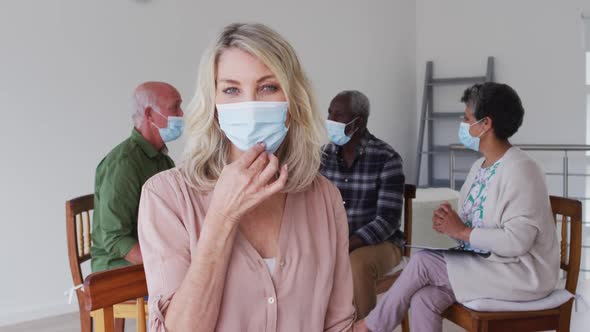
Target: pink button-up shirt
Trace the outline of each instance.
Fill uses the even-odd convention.
[[[227,272],[220,310],[215,331],[295,331],[349,331],[354,321],[352,277],[348,252],[348,228],[345,210],[338,189],[322,176],[318,177],[306,191],[287,195],[279,236],[275,270],[269,272],[263,259],[243,235],[238,230]],[[149,293],[150,331],[166,331],[164,320],[168,305],[182,282],[191,262],[191,253],[196,247],[203,221],[207,212],[210,193],[198,192],[187,185],[179,170],[175,168],[152,177],[143,187],[139,212],[139,224],[138,229]],[[199,324],[199,317],[194,317],[195,327]]]

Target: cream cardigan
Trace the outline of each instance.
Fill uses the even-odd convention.
[[[483,227],[473,229],[469,241],[473,247],[491,251],[492,255],[487,258],[468,254],[444,253],[448,273],[452,288],[458,301],[462,302],[482,298],[489,298],[512,301],[529,301],[545,297],[553,291],[557,282],[560,263],[559,256],[559,246],[549,200],[544,174],[536,162],[518,148],[512,147],[506,152],[496,173],[488,185],[487,198],[484,207]],[[473,165],[461,190],[459,206],[462,205],[483,162],[483,157]]]

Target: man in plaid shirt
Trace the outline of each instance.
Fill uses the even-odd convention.
[[[349,248],[354,286],[354,298],[358,319],[364,318],[376,304],[375,286],[376,281],[398,264],[402,255],[401,248],[405,238],[400,228],[400,220],[403,203],[403,189],[405,179],[402,168],[402,160],[398,153],[389,145],[373,136],[366,127],[370,108],[368,97],[358,91],[342,91],[331,101],[328,113],[327,128],[331,143],[325,146],[321,173],[335,184],[340,190],[347,213],[349,226]]]

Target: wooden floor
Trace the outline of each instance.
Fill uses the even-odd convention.
[[[79,317],[77,312],[69,314],[8,326],[0,327],[0,332],[79,332]],[[571,332],[586,332],[590,331],[590,308],[586,308],[583,304],[579,306],[580,311],[573,313],[571,328]],[[586,302],[590,302],[590,280],[582,280],[580,283],[579,292],[584,295]],[[443,328],[443,332],[459,332],[463,330],[457,326],[445,320]],[[126,332],[131,332],[136,330],[136,326],[133,320],[126,321]],[[394,332],[400,332],[399,328]]]

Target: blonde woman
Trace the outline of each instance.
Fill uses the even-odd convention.
[[[325,134],[324,122],[314,103],[309,83],[291,46],[274,31],[260,24],[232,24],[225,28],[201,61],[195,99],[187,127],[188,143],[184,165],[152,177],[143,188],[139,213],[139,233],[149,291],[150,331],[349,331],[355,318],[352,300],[352,281],[348,252],[348,231],[345,211],[337,188],[318,174],[321,157],[320,147]]]

